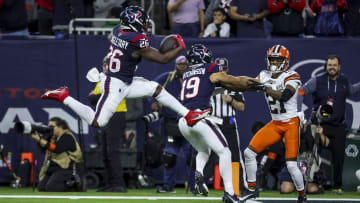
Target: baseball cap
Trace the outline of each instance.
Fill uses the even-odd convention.
[[[177,57],[175,61],[175,63],[183,63],[187,62],[187,60],[185,56],[181,55],[182,56]]]

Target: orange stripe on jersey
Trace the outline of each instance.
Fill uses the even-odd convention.
[[[48,149],[48,150],[52,152],[56,149],[56,145],[54,143],[50,143],[50,145]]]
[[[294,79],[300,80],[300,76],[298,74],[294,74],[290,76],[286,78],[285,77],[284,83],[285,83],[290,80],[296,80]]]
[[[301,88],[298,89],[298,94],[302,95],[300,96],[305,96],[305,93],[303,89]]]

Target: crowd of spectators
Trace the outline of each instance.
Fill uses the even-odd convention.
[[[170,26],[170,31],[165,26],[156,28],[158,34],[175,33],[190,37],[250,37],[263,38],[291,36],[300,37],[329,36],[360,36],[360,2],[355,0],[257,0],[252,1],[230,0],[164,0],[163,4],[167,4],[167,16],[162,17]],[[125,7],[129,5],[141,5],[141,1],[135,0],[123,0],[119,1],[113,0],[106,1],[98,0],[16,0],[1,0],[0,5],[0,36],[9,35],[19,35],[23,36],[36,35],[60,35],[67,31],[70,20],[74,18],[117,18],[117,14]],[[79,25],[83,26],[110,27],[105,22],[95,22]],[[157,15],[156,12],[147,11],[151,15]],[[153,22],[160,25],[165,23]],[[156,4],[161,2],[153,2]]]

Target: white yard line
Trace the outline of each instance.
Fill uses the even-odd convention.
[[[145,196],[64,196],[52,195],[48,196],[42,195],[0,195],[0,198],[29,198],[50,199],[135,199],[156,200],[164,199],[175,200],[220,200],[223,198],[221,197],[160,197],[162,196],[157,197],[151,196],[153,197]],[[310,198],[307,200],[323,202],[325,201],[328,202],[334,201],[339,202],[341,201],[345,202],[359,202],[360,200],[360,199],[337,199],[317,198]],[[258,198],[254,201],[247,201],[248,203],[252,202],[267,201],[265,200],[276,201],[283,201],[296,200],[296,198]]]

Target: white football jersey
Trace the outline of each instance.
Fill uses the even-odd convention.
[[[297,91],[289,100],[285,102],[281,102],[268,95],[265,92],[265,97],[267,101],[271,115],[273,120],[280,121],[287,121],[292,118],[297,116],[298,111],[297,98],[297,94],[298,90],[301,86],[300,76],[297,72],[293,71],[284,71],[279,77],[275,79],[271,77],[272,73],[269,71],[265,70],[260,73],[258,77],[261,83],[263,83],[268,87],[274,90],[284,90],[287,85],[291,86]]]

